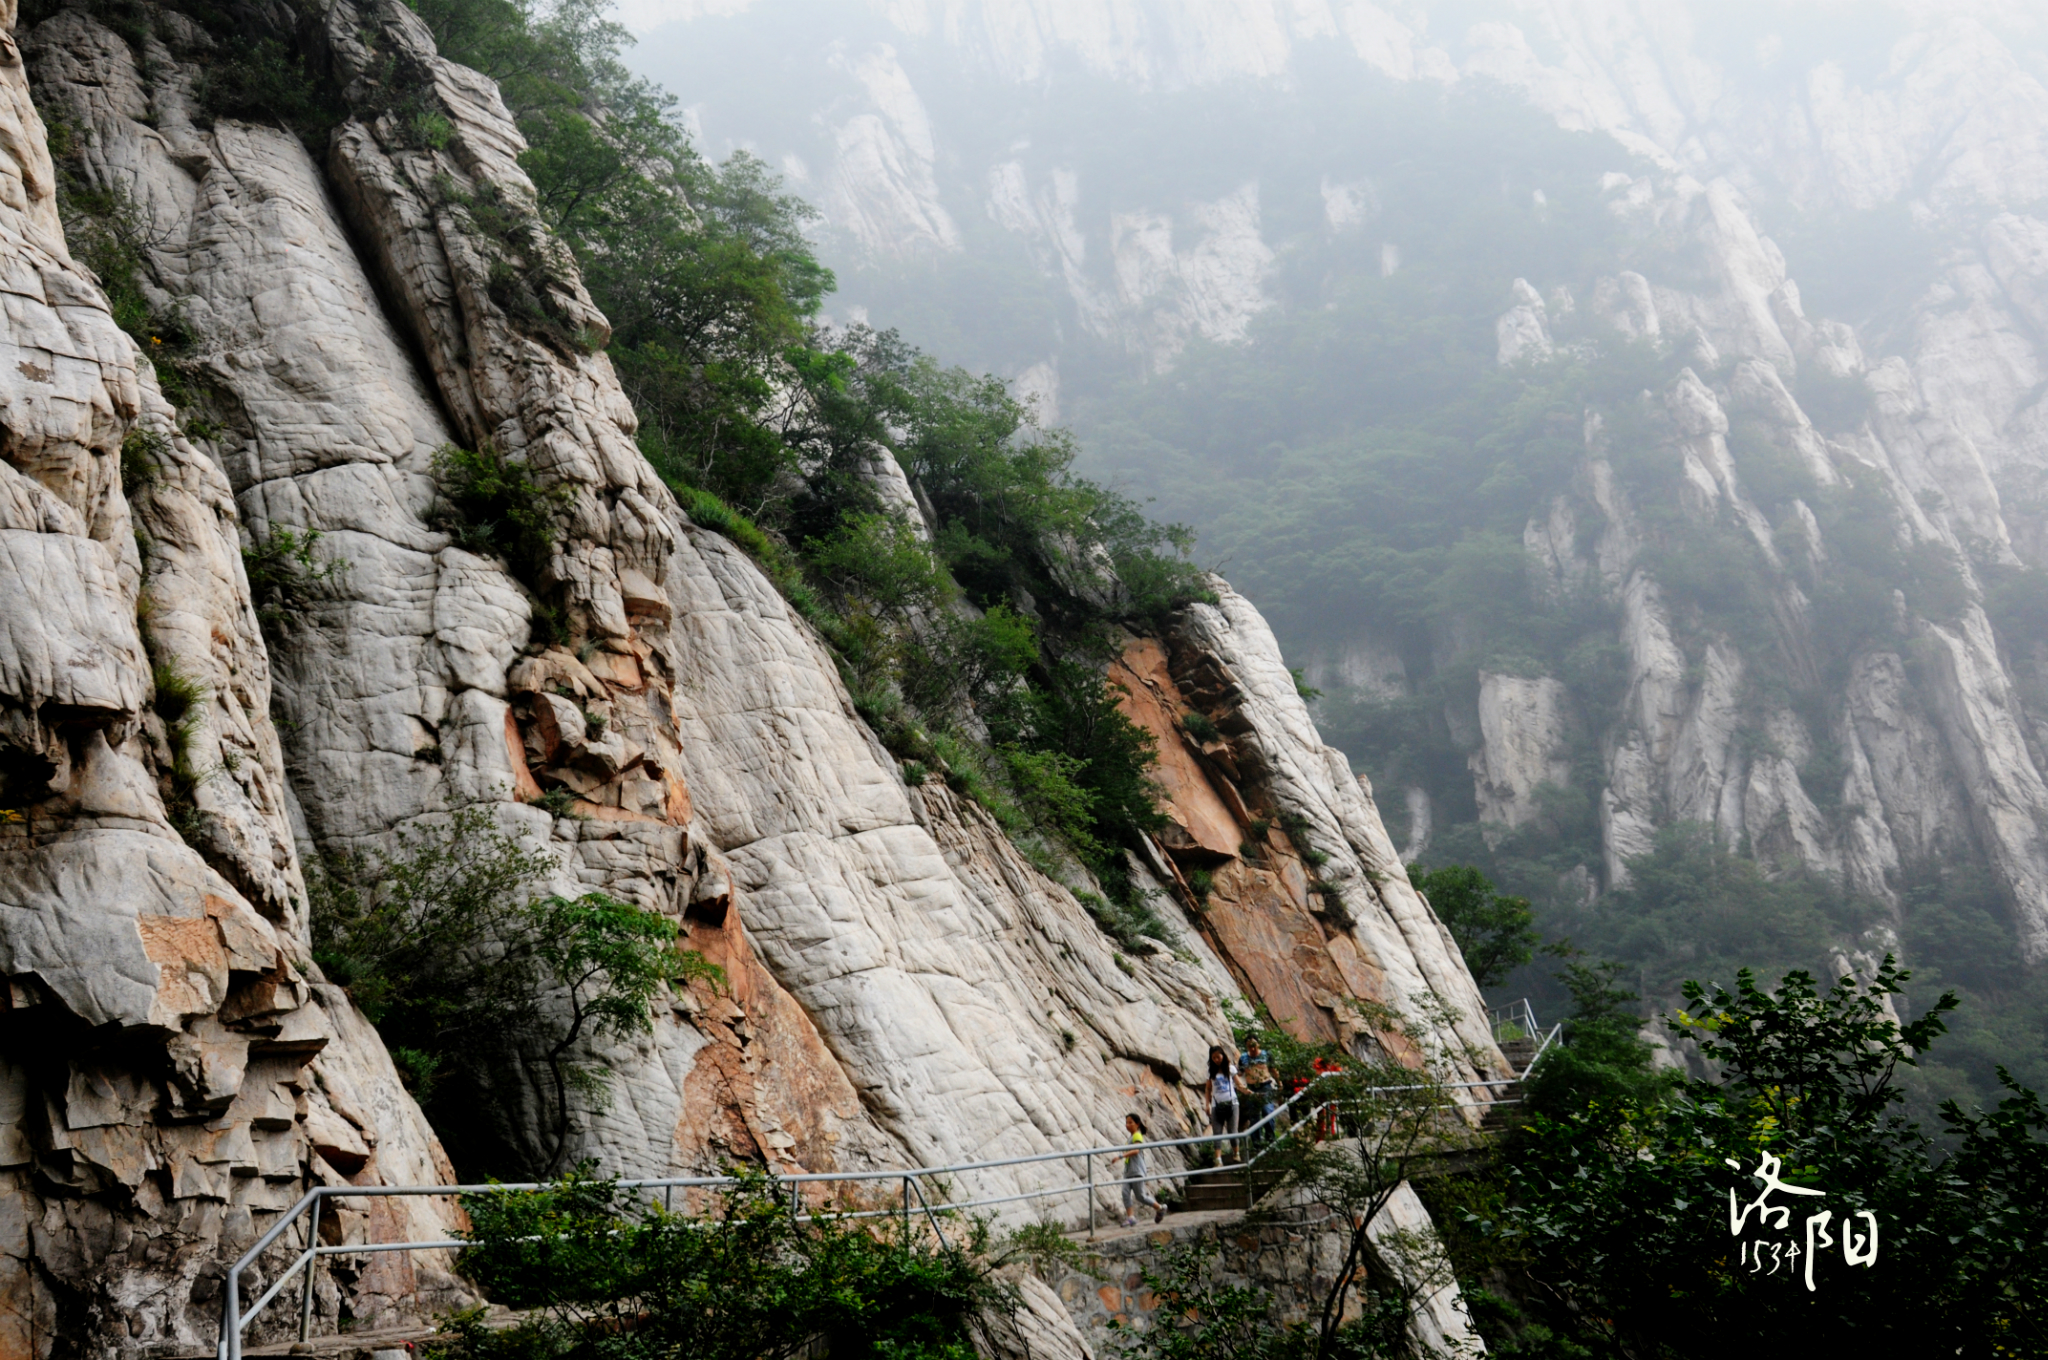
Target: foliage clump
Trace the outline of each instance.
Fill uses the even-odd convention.
[[[2048,1224],[2035,1207],[2048,1183],[2048,1113],[2034,1094],[2005,1075],[2005,1097],[1988,1112],[1944,1105],[1935,1135],[1904,1114],[1902,1081],[1944,1032],[1956,998],[1947,995],[1905,1025],[1891,1015],[1909,977],[1889,956],[1868,976],[1849,975],[1826,989],[1798,970],[1768,990],[1742,969],[1732,987],[1688,981],[1673,1024],[1710,1066],[1711,1077],[1657,1076],[1610,969],[1583,970],[1572,980],[1580,1003],[1563,1050],[1545,1060],[1529,1089],[1533,1116],[1504,1146],[1496,1175],[1424,1186],[1448,1235],[1491,1348],[1507,1354],[1678,1357],[1716,1355],[1765,1335],[1802,1349],[1854,1346],[1889,1354],[2039,1354],[2048,1344]],[[1752,1267],[1732,1233],[1731,1204],[1755,1198],[1764,1157],[1776,1158],[1786,1184],[1821,1193],[1799,1199],[1779,1236],[1800,1246],[1805,1216],[1826,1209],[1835,1227],[1868,1211],[1878,1223],[1875,1263],[1848,1267],[1839,1248],[1813,1257],[1814,1289],[1804,1287],[1798,1258],[1792,1270]]]
[[[58,112],[44,109],[56,179],[56,203],[69,251],[99,279],[115,324],[131,338],[153,369],[161,392],[177,407],[185,407],[194,399],[185,361],[196,339],[182,313],[155,279],[148,259],[154,235],[142,207],[119,185],[97,185],[86,165],[83,136]],[[133,461],[124,445],[123,477],[143,471],[143,462]]]
[[[315,547],[325,535],[317,529],[299,531],[276,525],[265,535],[254,537],[242,550],[243,566],[262,631],[274,644],[282,639],[317,598],[321,589],[338,581],[349,569],[346,558],[320,556]]]
[[[137,427],[124,437],[120,450],[120,476],[124,495],[131,503],[156,483],[160,474],[158,464],[169,452],[169,441],[162,433]]]
[[[211,694],[205,686],[168,662],[157,662],[152,669],[152,710],[163,723],[171,763],[163,773],[164,808],[171,825],[187,843],[198,847],[204,828],[203,816],[197,805],[198,788],[216,771],[200,769],[193,760],[193,748]]]
[[[1427,899],[1438,918],[1451,932],[1477,985],[1483,988],[1501,984],[1514,969],[1532,960],[1538,939],[1532,907],[1526,899],[1496,893],[1490,881],[1474,866],[1448,865],[1432,870],[1416,863],[1408,869],[1410,881]]]
[[[491,1297],[528,1315],[512,1330],[490,1331],[478,1313],[459,1316],[428,1349],[451,1360],[640,1359],[745,1360],[822,1355],[853,1360],[972,1360],[991,1323],[1016,1309],[1015,1291],[994,1273],[1014,1255],[1059,1251],[1035,1236],[1000,1250],[983,1222],[871,1219],[839,1217],[830,1205],[792,1206],[788,1192],[763,1174],[743,1172],[695,1212],[674,1211],[610,1182],[578,1175],[544,1191],[478,1194],[463,1198],[473,1226],[461,1266]]]
[[[526,463],[512,459],[495,442],[485,441],[474,451],[446,444],[434,455],[433,470],[442,502],[432,518],[464,550],[503,558],[513,575],[537,593],[542,592],[561,531],[558,519],[573,495],[571,487],[542,485]]]
[[[1659,831],[1650,850],[1627,861],[1629,884],[1593,902],[1555,913],[1551,919],[1588,953],[1625,962],[1650,995],[1675,998],[1684,979],[1701,975],[1731,977],[1745,964],[1818,969],[1829,960],[1831,939],[1856,932],[1871,921],[1873,907],[1825,877],[1791,865],[1775,872],[1728,847],[1712,827],[1681,821]]]
[[[474,809],[400,832],[394,852],[330,856],[308,874],[314,957],[331,980],[345,986],[384,1038],[409,1085],[460,1165],[495,1171],[543,1173],[556,1169],[572,1131],[573,1093],[586,1108],[603,1108],[610,1080],[605,1068],[576,1057],[578,1045],[596,1037],[624,1038],[652,1031],[651,1005],[662,987],[698,978],[719,982],[719,970],[677,944],[677,928],[670,919],[595,892],[569,899],[535,890],[558,867],[552,856],[527,849]],[[514,1095],[500,1087],[507,1070],[530,1072],[550,1088],[540,1146],[529,1146],[512,1132]]]

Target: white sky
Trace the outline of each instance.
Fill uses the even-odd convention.
[[[740,13],[751,7],[758,0],[618,0],[617,13],[618,19],[636,33],[644,33],[671,21],[686,21],[702,17],[719,17]],[[861,0],[843,0],[849,4],[858,4]]]

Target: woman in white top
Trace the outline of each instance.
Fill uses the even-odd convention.
[[[1229,1134],[1237,1131],[1239,1104],[1234,1061],[1222,1046],[1211,1046],[1208,1062],[1211,1134]]]

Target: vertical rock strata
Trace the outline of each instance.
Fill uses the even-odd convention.
[[[2035,439],[2021,393],[2001,391],[1985,354],[2002,322],[1987,314],[1949,340],[1976,353],[1968,366],[1918,343],[1914,357],[1871,362],[1849,326],[1809,320],[1775,247],[1756,232],[1732,187],[1675,176],[1613,177],[1611,207],[1655,238],[1691,243],[1709,269],[1684,290],[1628,273],[1594,288],[1594,312],[1628,333],[1672,337],[1693,360],[1661,393],[1649,394],[1655,441],[1684,467],[1678,509],[1693,526],[1724,525],[1743,538],[1768,580],[1765,650],[1699,624],[1660,584],[1655,529],[1609,462],[1613,439],[1593,420],[1576,486],[1527,526],[1524,542],[1557,592],[1595,587],[1617,605],[1627,677],[1619,721],[1599,736],[1606,777],[1599,804],[1608,882],[1626,881],[1626,859],[1650,849],[1657,826],[1676,820],[1701,822],[1767,860],[1791,857],[1880,900],[1896,900],[1902,871],[1952,858],[1982,859],[2010,901],[2022,952],[2030,962],[2048,958],[2048,778],[2041,752],[2036,640],[1994,634],[1979,573],[2018,567],[2030,542],[2022,486]],[[1801,583],[1825,573],[1832,547],[1812,508],[1799,498],[1777,505],[1774,525],[1750,482],[1756,457],[1784,459],[1820,488],[1852,488],[1890,511],[1900,558],[1953,578],[1952,597],[1912,602],[1896,591],[1890,623],[1824,684],[1816,657],[1823,626]],[[1483,744],[1474,771],[1568,763],[1572,744],[1564,722],[1516,722],[1513,692],[1489,678],[1478,696]],[[1847,380],[1870,395],[1866,412],[1823,433],[1787,387],[1794,377],[1815,387]],[[1830,689],[1815,705],[1795,706],[1765,668],[1777,665],[1793,691]],[[1986,425],[1984,410],[2009,411],[2003,424]]]
[[[342,993],[308,980],[303,899],[283,758],[269,716],[272,677],[242,568],[235,507],[220,469],[188,441],[91,275],[71,259],[57,215],[45,129],[31,100],[9,3],[0,13],[0,255],[7,323],[0,337],[0,796],[0,1152],[0,1354],[29,1356],[140,1342],[212,1343],[223,1267],[312,1182],[405,1183],[446,1174],[446,1163],[374,1036]],[[356,1276],[358,1315],[460,1297],[396,1260]],[[384,1230],[438,1231],[446,1210],[424,1200],[400,1207]]]
[[[1117,670],[1127,713],[1156,737],[1171,822],[1156,840],[1162,869],[1185,888],[1195,874],[1210,883],[1197,925],[1241,987],[1297,1032],[1353,1045],[1363,1036],[1408,1054],[1410,1042],[1375,1025],[1351,1002],[1362,999],[1417,1017],[1440,1003],[1459,1018],[1425,1038],[1469,1080],[1506,1075],[1487,1029],[1484,1003],[1447,933],[1411,885],[1377,811],[1341,753],[1322,744],[1270,629],[1254,607],[1219,578],[1210,578],[1217,603],[1191,605],[1163,640],[1140,639],[1129,648]],[[1186,726],[1190,712],[1210,721],[1215,739],[1198,739]]]
[[[300,854],[388,847],[396,831],[472,808],[560,862],[550,889],[607,892],[673,916],[729,983],[676,990],[649,1037],[592,1052],[614,1075],[610,1105],[576,1110],[567,1154],[630,1175],[707,1168],[732,1157],[815,1171],[1027,1155],[1110,1138],[1134,1104],[1170,1127],[1195,1112],[1205,1049],[1228,1033],[1224,1004],[1262,1003],[1315,1035],[1370,1042],[1351,998],[1414,1008],[1432,992],[1464,1016],[1424,1037],[1477,1074],[1503,1071],[1456,948],[1408,886],[1370,800],[1316,735],[1263,620],[1224,585],[1164,640],[1137,640],[1125,665],[1133,712],[1162,736],[1177,825],[1150,857],[1163,885],[1218,864],[1211,910],[1192,922],[1167,903],[1176,942],[1121,956],[1071,891],[1033,868],[980,809],[934,782],[912,788],[855,711],[826,648],[742,552],[690,522],[636,451],[633,414],[601,351],[606,329],[561,245],[536,224],[517,133],[489,81],[439,58],[419,18],[396,0],[338,0],[292,33],[342,90],[347,113],[317,158],[287,131],[206,117],[191,92],[211,40],[173,13],[135,40],[66,10],[6,54],[0,261],[6,271],[0,698],[10,819],[0,830],[0,945],[10,1001],[0,1016],[1,1354],[43,1355],[73,1345],[210,1344],[221,1265],[314,1181],[433,1183],[453,1174],[367,1023],[310,965]],[[29,72],[92,185],[134,205],[154,278],[195,339],[181,365],[214,423],[184,427],[64,242]],[[437,528],[436,455],[449,446],[499,451],[563,498],[556,550],[523,577]],[[338,1280],[359,1320],[447,1303],[447,1281],[385,1256]],[[258,617],[240,550],[310,542],[320,572],[269,617]],[[442,1236],[444,1207],[403,1200],[339,1218],[342,1234]],[[514,1086],[509,1145],[537,1157],[553,1124],[544,1091]],[[1072,1169],[1046,1162],[989,1173],[975,1188],[993,1195],[1065,1183]],[[1170,723],[1191,705],[1212,715],[1225,740],[1195,751]],[[440,113],[449,133],[422,146],[400,108]],[[516,315],[502,301],[511,275],[536,302]],[[1275,826],[1256,855],[1241,852],[1257,818]]]

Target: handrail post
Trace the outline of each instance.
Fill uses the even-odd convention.
[[[239,1270],[230,1265],[225,1286],[224,1316],[222,1341],[224,1360],[242,1360],[241,1354],[239,1282]]]
[[[907,1174],[903,1177],[902,1188],[902,1224],[905,1243],[909,1242],[910,1219],[911,1177]]]
[[[305,1267],[305,1279],[298,1339],[301,1343],[308,1341],[314,1298],[315,1277],[318,1263],[317,1248],[319,1226],[323,1200],[317,1197],[313,1203],[308,1220],[306,1247],[309,1254]]]
[[[1095,1235],[1096,1201],[1094,1181],[1093,1151],[1085,1154],[1087,1173],[1088,1237],[1092,1240]]]

